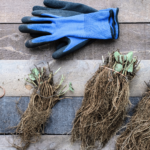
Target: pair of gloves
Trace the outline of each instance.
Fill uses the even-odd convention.
[[[117,39],[119,35],[119,26],[117,18],[119,9],[117,8],[112,8],[99,11],[83,4],[54,0],[44,0],[44,5],[47,7],[37,6],[33,7],[32,17],[25,17],[21,19],[24,24],[19,26],[19,30],[24,33],[29,33],[34,39],[28,40],[25,44],[27,48],[34,48],[48,43],[52,41],[60,40],[55,52],[53,53],[52,58],[57,59],[85,46],[93,41],[93,39]]]

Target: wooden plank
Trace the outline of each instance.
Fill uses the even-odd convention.
[[[107,56],[109,51],[110,52],[111,52],[118,49],[122,52],[125,53],[132,50],[134,53],[134,55],[138,56],[139,59],[144,60],[150,59],[150,29],[150,25],[148,24],[124,24],[120,25],[120,35],[119,39],[115,40],[98,40],[91,44],[71,54],[64,58],[62,59],[67,59],[71,60],[75,59],[80,60],[86,60],[88,59],[93,60],[98,60],[102,58],[102,56]],[[52,60],[52,54],[55,50],[55,46],[58,43],[54,42],[50,44],[43,46],[37,48],[31,49],[26,48],[24,44],[28,39],[32,38],[27,34],[20,33],[18,29],[19,24],[0,24],[0,60],[48,60],[48,61]]]
[[[150,18],[150,4],[148,0],[143,1],[143,0],[138,1],[136,0],[120,0],[122,1],[114,0],[100,0],[102,1],[96,0],[73,0],[69,0],[71,2],[76,2],[85,4],[94,8],[98,10],[113,7],[118,7],[120,8],[119,17],[119,21],[122,22],[149,22]],[[43,0],[30,0],[26,1],[14,0],[16,1],[10,0],[1,0],[0,11],[1,9],[0,18],[0,22],[3,23],[19,23],[21,22],[21,18],[25,16],[29,16],[31,15],[32,7],[36,5],[44,6],[43,5]],[[64,0],[67,1],[69,1],[68,0]]]
[[[18,27],[20,25],[7,24],[3,24],[1,25],[0,26],[0,59],[9,60],[40,60],[38,59],[45,60],[52,59],[51,57],[54,50],[54,43],[51,47],[51,44],[49,44],[45,46],[40,47],[32,49],[29,49],[25,47],[25,44],[24,44],[27,39],[32,38],[27,34],[23,34],[19,32]]]
[[[75,115],[77,111],[81,106],[82,101],[83,97],[75,97],[73,98],[68,99],[70,98],[63,99],[55,105],[52,111],[51,117],[49,118],[46,125],[45,126],[45,131],[44,129],[45,134],[52,135],[56,135],[71,134],[72,126],[73,120],[74,122]],[[29,97],[19,97],[4,97],[1,99],[0,112],[0,134],[10,134],[15,132],[15,130],[10,127],[12,127],[16,126],[19,122],[20,120],[20,116],[16,108],[16,102],[20,99],[18,106],[21,111],[24,112],[28,106],[29,101]],[[133,110],[134,108],[140,100],[142,98],[138,97],[130,97],[130,100],[132,104],[132,106],[128,115],[132,116],[133,114]],[[127,118],[124,123],[125,124],[129,122],[129,119]]]
[[[21,18],[24,16],[29,15],[31,15],[32,9],[33,6],[38,5],[42,6],[43,4],[43,0],[41,1],[42,0],[37,0],[21,1],[17,0],[13,1],[14,0],[10,0],[4,1],[6,0],[1,0],[0,11],[1,9],[0,19],[1,17],[0,22],[3,23],[11,23],[15,22],[16,23],[21,22]]]
[[[75,61],[69,60],[64,61],[58,60],[59,61],[55,60],[49,62],[51,70],[55,72],[58,68],[62,67],[60,71],[55,75],[54,80],[55,83],[59,83],[62,75],[64,75],[65,78],[64,85],[69,85],[70,82],[72,82],[74,89],[75,87],[75,92],[67,92],[66,96],[83,96],[84,88],[85,85],[88,79],[91,78],[94,73],[97,69],[101,61],[95,60],[89,61],[83,60],[85,61],[77,60],[73,60]],[[5,60],[1,60],[0,63],[0,84],[6,91],[6,96],[30,96],[32,92],[32,90],[30,90],[26,89],[25,84],[25,78],[27,78],[29,73],[31,69],[35,68],[34,63],[38,66],[44,66],[48,67],[47,62],[43,61],[31,61],[25,60],[21,61],[11,60],[13,61]]]
[[[67,91],[66,96],[83,96],[84,94],[84,90],[86,82],[91,78],[98,68],[101,63],[101,60],[54,60],[49,62],[50,66],[51,69],[55,72],[58,68],[62,67],[60,71],[54,76],[54,82],[59,84],[62,74],[65,78],[64,85],[68,85],[71,81],[75,90],[74,92],[68,92]],[[26,89],[25,84],[25,80],[30,72],[30,70],[34,68],[34,63],[38,66],[47,66],[47,62],[43,61],[35,61],[29,60],[31,61],[25,60],[21,61],[13,60],[1,60],[0,63],[0,84],[6,91],[6,96],[30,96],[32,92],[32,90],[30,90]],[[147,88],[145,83],[144,82],[144,81],[148,82],[150,79],[150,75],[149,77],[150,71],[149,67],[150,65],[150,61],[148,60],[142,60],[140,64],[140,69],[137,74],[137,75],[132,81],[130,84],[130,96],[141,96],[145,92]]]
[[[29,150],[80,150],[80,144],[79,142],[73,143],[75,144],[70,143],[70,136],[65,136],[59,135],[55,136],[45,135],[43,136],[41,136],[41,140],[33,145],[32,143],[28,149]],[[16,149],[11,147],[14,140],[19,143],[19,141],[16,136],[11,136],[9,135],[5,136],[1,135],[0,138],[0,149],[3,150],[16,150]],[[112,138],[102,150],[115,150],[115,145],[117,138],[117,136],[116,136]],[[92,149],[95,150],[99,150],[97,149]]]

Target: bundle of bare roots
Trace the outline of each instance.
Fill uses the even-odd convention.
[[[150,86],[148,86],[148,90],[145,94],[142,99],[139,103],[135,110],[135,112],[133,116],[132,116],[130,121],[127,125],[126,129],[119,137],[116,144],[116,149],[119,150],[150,150]]]
[[[98,142],[98,146],[102,148],[110,139],[116,132],[117,130],[122,124],[126,116],[127,108],[130,104],[129,97],[129,82],[135,75],[137,64],[137,59],[133,64],[133,71],[134,72],[130,73],[126,71],[123,75],[123,70],[119,72],[114,70],[114,66],[117,62],[114,56],[114,51],[105,61],[105,65],[99,67],[95,74],[87,83],[85,89],[84,97],[81,108],[77,111],[73,126],[72,133],[71,141],[74,142],[80,139],[82,149],[93,149]],[[130,64],[126,60],[123,64],[123,69]],[[123,59],[125,58],[120,58]]]
[[[54,85],[53,82],[53,73],[50,73],[47,77],[46,72],[46,70],[44,69],[38,69],[36,68],[31,71],[34,74],[30,74],[30,83],[32,83],[36,87],[31,97],[30,101],[26,110],[23,114],[20,122],[17,126],[16,130],[16,134],[20,136],[21,142],[19,145],[14,143],[13,146],[14,147],[18,150],[26,150],[32,142],[33,143],[34,143],[38,141],[43,130],[44,130],[44,126],[50,116],[52,109],[56,103],[60,100],[60,96],[64,94],[65,93],[61,90],[59,93],[58,90],[62,82],[58,85]]]

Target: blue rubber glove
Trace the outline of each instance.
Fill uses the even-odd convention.
[[[89,44],[96,40],[88,39],[86,39],[70,37],[63,37],[65,38],[61,38],[58,42],[59,43],[57,47],[56,46],[56,51],[54,52],[52,56],[54,59],[58,59],[77,50],[83,47],[88,44]],[[39,6],[35,6],[34,8],[33,6],[33,10],[32,14],[35,16],[41,16],[42,13],[51,14],[57,18],[58,17],[65,17],[78,15],[83,13],[72,11],[73,10],[68,10],[56,9],[50,8]],[[46,35],[45,33],[39,33],[41,34],[35,33],[30,33],[30,35],[34,38],[40,37]],[[34,23],[29,19],[28,23]],[[74,3],[75,6],[78,3]],[[67,3],[71,3],[69,2],[64,2]],[[88,9],[89,9],[88,5],[87,8]],[[84,8],[86,6],[85,4]],[[55,2],[57,1],[52,1]],[[63,1],[58,1],[61,2]],[[92,9],[91,7],[90,10]],[[52,2],[51,4],[53,4]]]
[[[60,39],[61,38],[66,37],[81,38],[85,40],[88,39],[115,39],[116,34],[116,30],[114,26],[114,14],[113,10],[108,10],[106,11],[100,11],[93,13],[79,15],[68,17],[61,17],[55,16],[51,14],[41,14],[41,17],[24,17],[22,20],[23,23],[35,23],[33,24],[27,25],[29,24],[21,25],[19,28],[20,31],[24,33],[42,33],[47,34],[47,35],[40,37],[27,41],[26,46],[31,48],[43,44]],[[46,22],[51,22],[49,23],[44,23]],[[117,13],[117,8],[116,11]],[[42,22],[43,24],[40,23]]]
[[[36,16],[41,16],[41,14],[45,13],[49,14],[53,14],[55,16],[61,16],[66,17],[76,15],[83,13],[85,13],[96,12],[97,10],[93,8],[83,4],[77,3],[68,2],[64,1],[50,0],[44,0],[44,4],[48,7],[36,6],[35,7],[34,5],[32,14]],[[56,59],[57,59],[63,56],[81,48],[86,45],[93,42],[95,40],[87,39],[86,40],[80,39],[76,40],[76,37],[75,39],[71,37],[66,37],[59,40],[58,45],[55,52],[53,54],[53,58]],[[34,38],[46,35],[47,34],[43,32],[41,33],[30,33],[33,38]],[[114,26],[116,27],[114,28],[119,28],[117,20],[117,15],[116,13],[116,18],[114,18],[115,22]],[[116,39],[118,38],[118,34],[116,32]],[[33,23],[31,22],[33,21],[29,22],[27,23]],[[116,12],[115,10],[114,13]]]
[[[41,16],[41,14],[45,13],[63,17],[75,16],[76,15],[88,13],[97,12],[97,10],[93,8],[83,4],[77,3],[68,2],[64,1],[52,0],[44,0],[44,5],[48,7],[39,6],[35,6],[34,5],[32,14],[35,16]],[[58,59],[59,58],[75,51],[83,47],[88,44],[89,44],[96,40],[88,39],[85,40],[78,38],[78,42],[71,37],[66,37],[57,41],[57,45],[56,50],[53,54],[52,56],[54,59]],[[40,34],[30,33],[30,35],[34,38],[42,36],[44,34]]]
[[[48,14],[52,14],[55,16],[60,16],[65,17],[72,16],[84,13],[95,12],[97,12],[97,10],[88,6],[87,6],[83,4],[75,3],[53,0],[45,0],[44,3],[47,7],[37,6],[35,6],[34,5],[32,14],[35,16],[42,16],[40,15],[44,13]],[[64,37],[66,38],[63,38],[57,42],[58,46],[56,47],[56,51],[54,52],[52,56],[54,59],[58,59],[59,58],[75,51],[81,48],[86,45],[91,43],[96,40],[88,39],[86,39],[86,40],[78,38],[78,40],[75,39],[77,38],[68,37]],[[34,38],[41,36],[43,35],[41,34],[36,34],[31,33],[30,35]],[[115,22],[115,28],[119,28],[118,25],[116,18],[114,18]],[[118,37],[118,33],[116,33],[116,35],[115,39],[119,38]],[[113,10],[115,14],[115,12],[117,11]],[[118,14],[114,15],[117,16],[117,15]],[[50,8],[47,8],[48,7]],[[72,11],[73,10],[75,11]]]
[[[33,9],[32,15],[41,17],[43,13],[44,14],[48,14],[54,16],[54,18],[61,17],[66,17],[73,16],[81,14],[85,14],[91,12],[99,12],[95,9],[90,7],[83,4],[77,3],[67,2],[63,1],[51,0],[45,0],[44,3],[47,7],[38,6],[34,6]],[[113,10],[114,16],[115,17],[111,20],[114,21],[114,27],[116,30],[116,31],[119,31],[119,26],[117,17],[118,15],[119,10],[118,7],[116,12],[116,9],[110,8],[112,9],[105,9],[100,11],[108,11]],[[117,32],[116,33],[115,39],[118,39],[119,35],[119,33]],[[34,34],[30,34],[34,37],[37,37],[38,35]],[[32,20],[31,22],[29,21],[28,23],[32,23]],[[42,35],[40,34],[39,34],[40,37]],[[46,8],[49,7],[51,8]],[[29,19],[30,20],[30,16]],[[76,11],[73,11],[74,10]]]

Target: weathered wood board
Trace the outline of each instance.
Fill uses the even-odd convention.
[[[46,125],[45,126],[45,131],[44,129],[45,134],[56,135],[71,134],[72,126],[73,120],[74,122],[75,115],[77,111],[81,106],[82,101],[83,97],[75,97],[71,98],[67,98],[63,99],[59,102],[53,107],[51,116],[48,120]],[[16,101],[17,103],[19,99],[20,100],[18,105],[19,111],[20,109],[23,113],[25,111],[28,106],[29,100],[31,98],[27,97],[17,97],[2,97],[4,98],[0,99],[1,103],[0,108],[0,134],[8,134],[13,133],[16,131],[10,127],[12,127],[16,126],[19,123],[20,119],[20,115],[16,107]],[[133,113],[133,109],[141,99],[140,97],[130,97],[130,100],[132,104],[132,106],[130,109],[129,115],[131,116]],[[124,123],[126,123],[125,124],[129,122],[129,119],[126,119]]]
[[[59,135],[55,136],[49,135],[43,135],[45,136],[41,136],[41,140],[35,144],[31,144],[28,150],[80,150],[80,144],[81,143],[77,142],[73,144],[70,141],[70,136]],[[19,143],[19,139],[15,136],[8,136],[10,135],[5,136],[1,135],[0,138],[0,149],[3,150],[15,150],[17,149],[10,147],[13,145],[11,145],[14,141]],[[102,150],[115,150],[115,145],[117,138],[117,136],[116,136],[112,138]],[[97,149],[92,149],[95,150],[99,150]]]
[[[144,60],[150,59],[150,24],[121,24],[120,27],[120,35],[119,39],[115,40],[98,40],[91,44],[69,55],[62,59],[67,59],[71,60],[75,59],[80,60],[98,60],[102,59],[102,56],[107,56],[109,51],[110,52],[111,52],[118,49],[122,52],[125,53],[130,51],[134,51],[134,55],[138,56],[139,59]],[[52,60],[52,54],[55,50],[55,46],[57,45],[57,42],[53,42],[50,44],[43,46],[41,46],[37,48],[29,49],[25,47],[25,43],[28,39],[32,38],[27,34],[20,33],[18,29],[19,24],[0,24],[0,60],[48,60],[48,61]]]
[[[54,60],[49,62],[50,67],[54,72],[59,68],[61,67],[60,71],[54,76],[54,82],[59,84],[62,74],[65,78],[64,85],[69,85],[70,81],[72,83],[75,90],[74,93],[70,91],[66,93],[66,96],[83,96],[86,82],[92,77],[102,62],[101,60]],[[32,92],[32,90],[28,90],[25,85],[25,78],[27,78],[29,73],[31,69],[35,68],[34,64],[40,67],[40,66],[44,66],[48,67],[47,62],[43,61],[35,61],[29,60],[31,61],[25,60],[20,61],[14,60],[1,60],[0,63],[0,85],[4,88],[6,92],[6,96],[30,96]],[[150,61],[146,60],[142,60],[140,64],[140,69],[137,73],[137,75],[132,81],[130,84],[130,96],[141,96],[145,92],[147,88],[145,83],[144,82],[144,81],[148,82],[150,79],[150,71],[149,67],[150,65]]]
[[[149,22],[150,20],[150,5],[149,0],[107,0],[93,0],[64,0],[66,1],[82,3],[92,7],[98,10],[103,9],[114,7],[116,7],[120,8],[119,17],[119,21],[122,22]],[[0,11],[1,9],[0,18],[0,23],[19,23],[21,22],[21,18],[25,16],[30,16],[32,11],[32,7],[36,5],[37,5],[43,6],[43,0],[30,0],[26,1],[22,0],[23,1],[18,0],[12,1],[14,0],[1,0]]]
[[[150,5],[149,0],[116,0],[76,0],[70,0],[68,1],[82,3],[98,9],[103,9],[111,7],[119,7],[120,9],[119,15],[120,29],[120,36],[118,40],[109,40],[107,41],[99,40],[90,45],[83,48],[63,58],[64,61],[52,61],[52,54],[55,50],[56,41],[50,44],[33,49],[27,49],[24,44],[31,37],[27,34],[23,34],[18,31],[19,24],[14,23],[21,23],[21,18],[25,16],[31,16],[32,6],[38,5],[43,6],[43,0],[27,0],[29,1],[21,0],[1,0],[0,11],[0,60],[15,60],[13,61],[0,61],[0,84],[5,88],[7,96],[28,96],[32,93],[26,89],[24,85],[24,77],[26,77],[32,67],[33,69],[34,60],[44,60],[50,62],[52,69],[56,70],[62,65],[62,70],[57,75],[55,82],[63,72],[67,78],[65,83],[72,82],[74,87],[80,87],[75,89],[75,93],[67,93],[71,96],[83,96],[84,86],[86,82],[96,70],[98,66],[97,63],[101,62],[102,56],[106,57],[108,53],[118,49],[122,52],[126,53],[132,50],[139,59],[144,60],[150,59]],[[74,118],[76,110],[80,107],[82,101],[82,97],[73,97],[75,98],[62,100],[54,107],[51,118],[48,121],[45,131],[46,134],[61,134],[70,133],[72,126],[72,122]],[[19,121],[20,117],[17,112],[15,102],[20,97],[5,97],[1,99],[0,112],[0,133],[12,133],[12,130],[5,130],[9,127],[16,125]],[[78,143],[71,145],[69,141],[70,136],[54,136],[44,135],[38,143],[32,144],[29,150],[47,150],[51,149],[60,150],[80,150],[80,143]],[[149,81],[149,77],[150,71],[149,72],[150,61],[141,61],[141,68],[137,75],[130,85],[130,96],[141,96],[146,90],[146,86],[143,81]],[[8,140],[12,142],[12,136],[4,136],[0,135],[0,150],[15,150],[8,142]],[[22,97],[19,106],[23,112],[26,109],[29,101],[29,97]],[[111,140],[103,150],[115,150],[115,145],[116,137]],[[65,61],[66,60],[93,60],[90,64],[84,61],[80,62]],[[140,98],[130,99],[134,107],[140,99]],[[17,60],[31,60],[22,62],[16,61]],[[140,22],[137,24],[132,24],[132,23]],[[131,23],[129,24],[123,24],[125,23]],[[0,93],[1,95],[1,88]]]
[[[65,78],[63,85],[69,85],[70,82],[72,82],[73,86],[75,89],[74,93],[70,91],[66,93],[66,96],[83,96],[84,88],[85,85],[88,79],[92,77],[92,76],[98,68],[101,61],[95,60],[90,61],[86,60],[82,61],[74,60],[75,61],[69,60],[54,60],[49,62],[49,67],[50,65],[51,70],[56,71],[61,67],[60,71],[54,76],[54,82],[59,84],[60,81],[62,76],[62,74]],[[29,73],[31,69],[35,68],[34,64],[40,67],[44,66],[48,67],[48,66],[47,62],[43,61],[31,61],[25,60],[21,61],[17,60],[12,61],[8,60],[1,60],[0,63],[0,85],[4,88],[6,92],[6,96],[30,96],[32,92],[32,90],[30,90],[26,89],[25,82],[25,78],[27,78]]]

